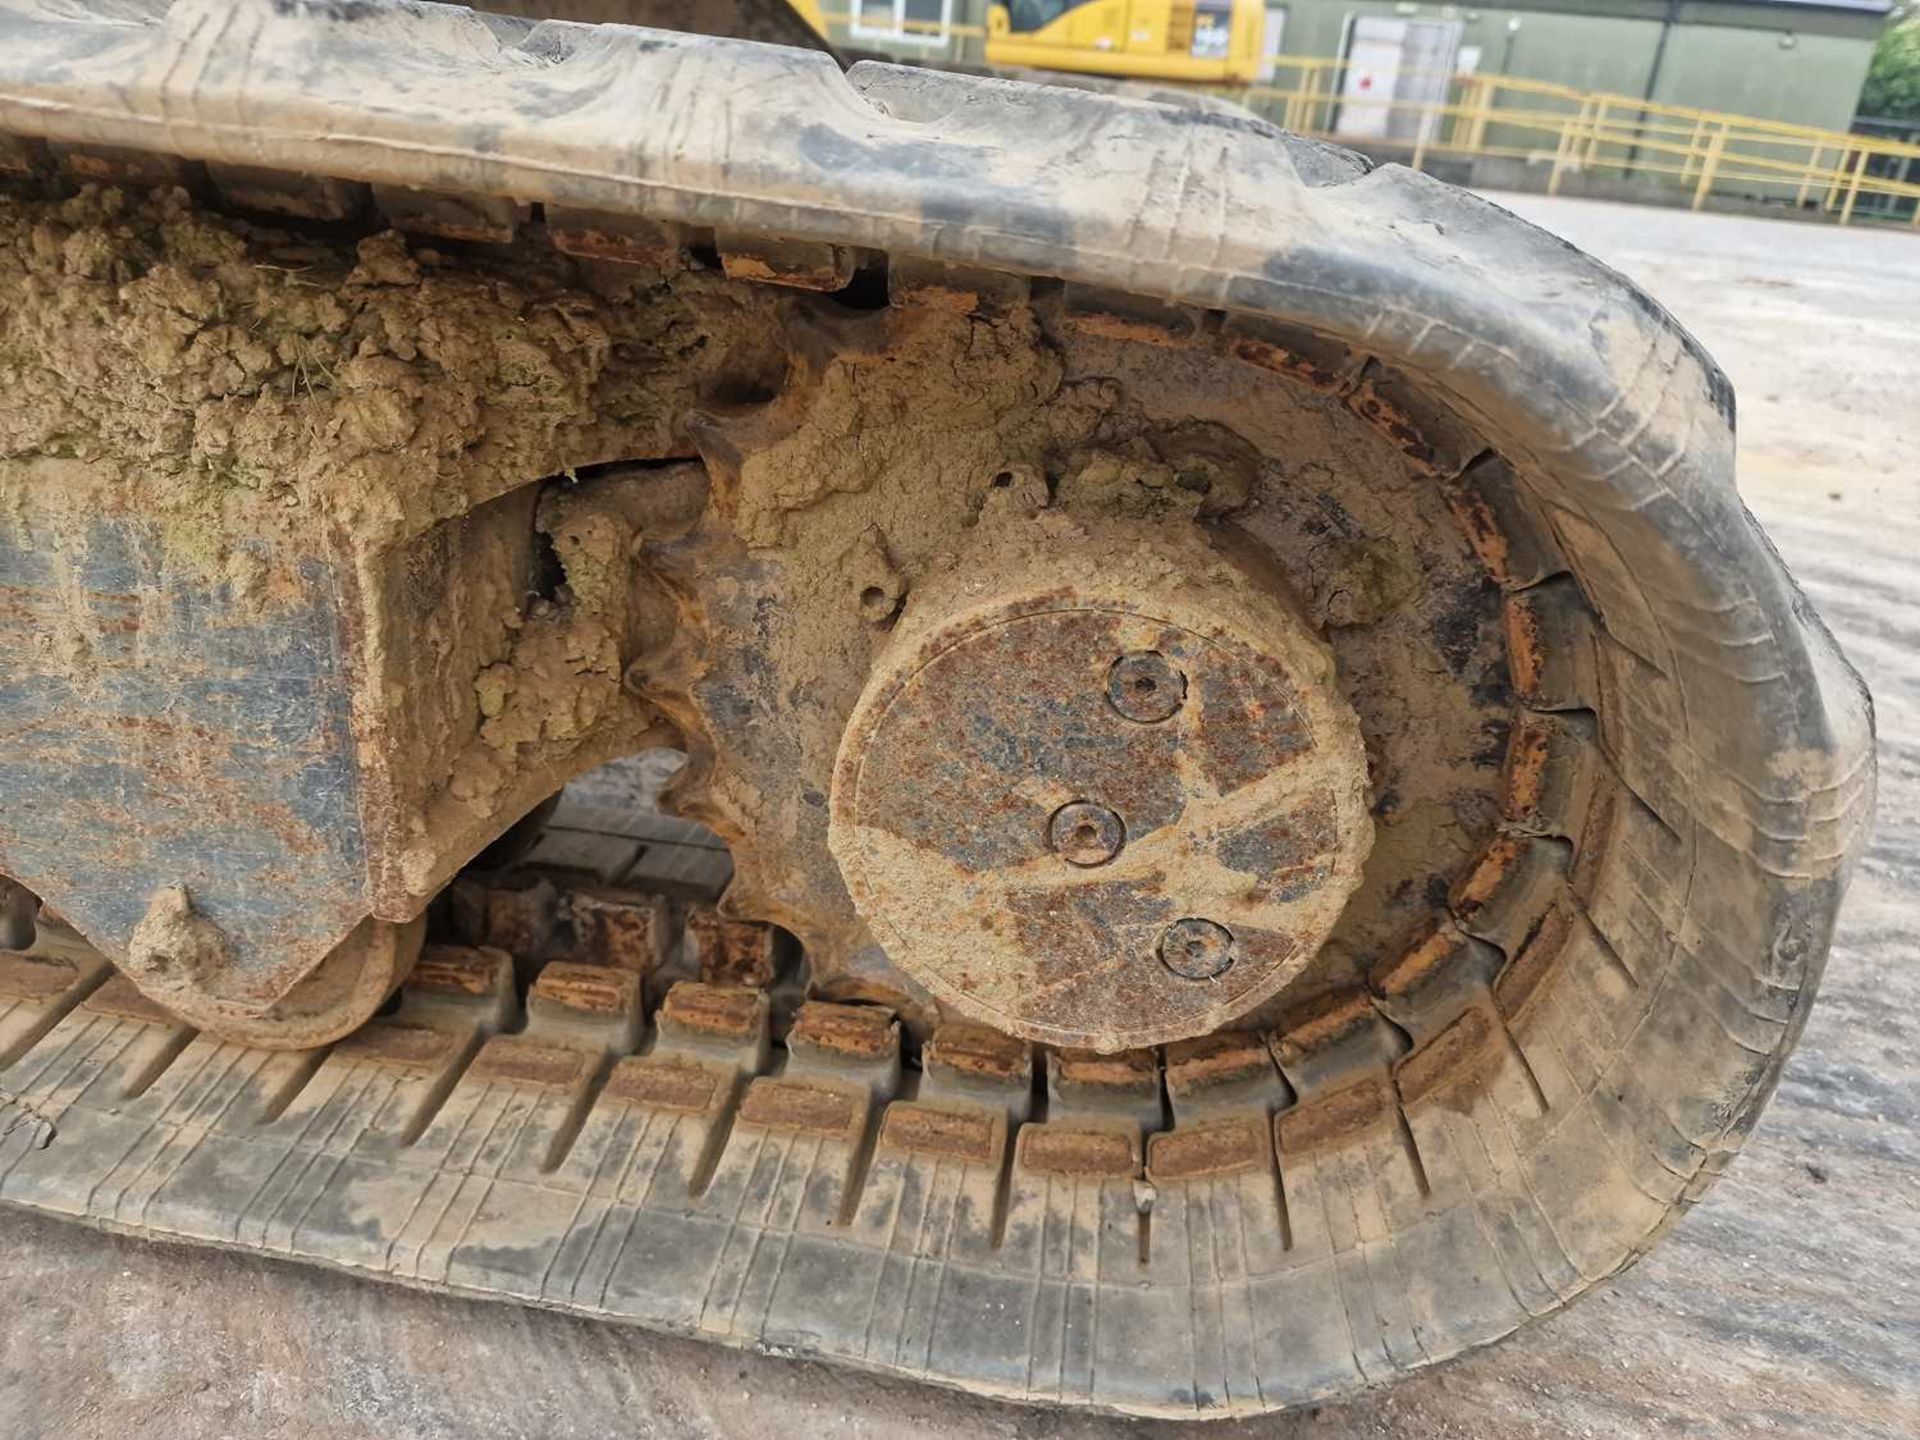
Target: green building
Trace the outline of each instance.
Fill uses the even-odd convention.
[[[1551,82],[1667,103],[1846,131],[1851,121],[1873,48],[1892,8],[1892,0],[1534,0],[1497,7],[1384,0],[1276,0],[1267,7],[1266,45],[1274,56],[1329,57],[1353,61],[1352,85],[1384,83],[1403,99],[1416,75],[1455,70]],[[828,10],[852,9],[829,18],[836,38],[849,46],[928,64],[983,66],[987,0],[829,0]],[[1275,83],[1290,84],[1289,70],[1281,64]],[[1356,142],[1370,138],[1362,128],[1352,132]]]

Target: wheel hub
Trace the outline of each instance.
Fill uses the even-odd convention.
[[[1112,524],[1093,529],[1053,516],[1041,545],[975,556],[947,582],[918,591],[847,726],[836,767],[829,842],[860,913],[894,962],[967,1016],[1033,1039],[1106,1051],[1205,1033],[1275,993],[1304,967],[1337,921],[1370,844],[1365,759],[1355,716],[1334,687],[1332,657],[1277,594],[1193,536]]]

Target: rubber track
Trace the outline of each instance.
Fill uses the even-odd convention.
[[[1511,462],[1572,579],[1546,565],[1510,584],[1510,634],[1574,635],[1518,687],[1536,717],[1595,715],[1611,795],[1592,824],[1598,864],[1553,909],[1552,966],[1534,969],[1496,907],[1457,913],[1469,937],[1498,951],[1490,992],[1499,1016],[1471,1038],[1476,1010],[1398,1012],[1429,1055],[1474,1038],[1471,1078],[1419,1084],[1380,1037],[1391,986],[1304,1046],[1216,1091],[1166,1078],[1174,1125],[1158,1129],[1159,1079],[1103,1096],[1055,1075],[1044,1122],[1022,1124],[1026,1090],[930,1077],[900,1102],[897,1057],[769,1050],[761,1037],[641,1031],[634,998],[584,1051],[563,1003],[483,1048],[484,1031],[520,1023],[496,1008],[459,1032],[459,1003],[416,984],[407,1002],[458,1043],[388,1054],[358,1037],[324,1057],[270,1056],[189,1034],[83,964],[57,993],[16,960],[0,1030],[0,1200],[153,1234],[267,1251],[426,1285],[580,1310],[762,1347],[803,1351],[995,1394],[1151,1414],[1255,1413],[1343,1392],[1493,1339],[1629,1262],[1717,1173],[1755,1118],[1803,1018],[1873,788],[1866,697],[1736,499],[1726,382],[1668,317],[1609,271],[1479,199],[1239,121],[1116,98],[863,64],[842,78],[823,57],[631,31],[489,25],[440,7],[195,2],[150,23],[129,3],[111,25],[72,20],[64,6],[0,3],[0,130],[92,154],[100,146],[368,184],[397,221],[411,186],[497,227],[584,211],[806,275],[839,274],[862,254],[1056,278],[1126,307],[1172,301],[1210,335],[1319,335],[1415,381]],[[1546,826],[1514,863],[1564,868],[1569,840]],[[727,1083],[635,1078],[666,1061]]]

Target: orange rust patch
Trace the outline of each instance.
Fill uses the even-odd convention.
[[[1169,1088],[1181,1093],[1199,1093],[1217,1087],[1268,1079],[1275,1073],[1272,1058],[1261,1036],[1248,1032],[1222,1032],[1167,1045],[1165,1055],[1166,1076]]]
[[[1369,1076],[1308,1102],[1304,1102],[1276,1117],[1275,1127],[1276,1143],[1282,1152],[1299,1153],[1389,1124],[1397,1108],[1395,1093],[1385,1079]]]
[[[851,1139],[863,1119],[862,1100],[847,1091],[794,1080],[763,1078],[753,1081],[739,1110],[739,1124],[825,1135],[839,1135]]]
[[[691,1113],[700,1113],[712,1108],[720,1096],[721,1077],[708,1068],[661,1057],[623,1059],[615,1065],[603,1094],[612,1099],[662,1109]]]
[[[482,997],[495,993],[501,981],[503,971],[511,968],[511,957],[505,950],[431,945],[424,948],[406,982],[407,988],[414,991]]]
[[[1517,870],[1522,855],[1522,841],[1502,835],[1489,842],[1471,869],[1455,883],[1448,902],[1456,915],[1465,920],[1490,903]]]
[[[569,1089],[586,1084],[597,1068],[599,1057],[589,1051],[545,1044],[515,1036],[494,1036],[486,1042],[468,1072],[469,1078],[482,1083],[501,1082],[555,1090]]]
[[[1182,1181],[1241,1173],[1266,1168],[1270,1163],[1271,1150],[1266,1120],[1243,1117],[1191,1127],[1180,1127],[1148,1137],[1147,1174],[1153,1180]]]
[[[1375,1011],[1367,991],[1332,991],[1315,999],[1290,1016],[1275,1037],[1275,1046],[1283,1063],[1298,1060],[1313,1051],[1341,1040],[1375,1021]]]
[[[1000,313],[1026,300],[1030,286],[1026,277],[1007,273],[961,267],[913,257],[893,257],[888,268],[889,298],[895,306],[927,308],[955,314]]]
[[[1539,696],[1547,667],[1545,624],[1538,603],[1526,593],[1508,595],[1502,611],[1510,677],[1514,690],[1523,698]]]
[[[683,980],[670,988],[661,1006],[659,1020],[662,1029],[732,1040],[747,1040],[754,1038],[765,1012],[766,1002],[763,995],[753,990]]]
[[[122,975],[113,975],[81,1004],[84,1010],[113,1017],[166,1026],[181,1025],[185,1023],[140,991],[131,980]]]
[[[1108,1054],[1085,1051],[1063,1050],[1056,1052],[1058,1084],[1062,1090],[1093,1089],[1110,1094],[1116,1092],[1147,1094],[1157,1094],[1159,1083],[1156,1053],[1149,1048]]]
[[[1422,470],[1433,473],[1434,446],[1415,419],[1395,397],[1390,397],[1376,380],[1368,379],[1347,393],[1345,403],[1349,409],[1376,429]]]
[[[17,954],[0,955],[0,996],[32,1001],[48,999],[63,993],[77,980],[77,972],[70,966],[59,962],[39,959]]]
[[[1027,1042],[984,1026],[955,1022],[937,1026],[924,1052],[923,1061],[927,1073],[943,1072],[959,1077],[998,1083],[1030,1084],[1032,1063],[1031,1047]]]
[[[1495,982],[1492,992],[1501,1012],[1512,1020],[1523,1015],[1556,965],[1578,922],[1570,903],[1564,901],[1549,909],[1534,935],[1504,969]]]
[[[912,1102],[897,1102],[887,1107],[877,1144],[881,1150],[928,1154],[985,1165],[994,1163],[998,1153],[998,1117],[983,1111],[948,1109]]]
[[[1177,348],[1193,346],[1199,333],[1199,314],[1180,306],[1143,297],[1100,290],[1080,285],[1068,285],[1064,299],[1064,317],[1070,329],[1099,338]]]
[[[419,1073],[437,1073],[450,1064],[464,1046],[464,1037],[453,1032],[388,1020],[377,1020],[336,1042],[331,1054],[344,1058]]]
[[[822,291],[840,290],[851,280],[854,268],[854,253],[847,248],[815,241],[747,239],[721,236],[717,244],[724,272],[729,279],[772,283],[794,288]]]
[[[1501,1021],[1489,1007],[1477,1006],[1462,1013],[1428,1043],[1407,1056],[1396,1069],[1396,1079],[1402,1100],[1412,1106],[1480,1072],[1485,1053],[1501,1032]]]
[[[1137,1142],[1131,1134],[1114,1129],[1076,1130],[1050,1122],[1027,1125],[1021,1130],[1017,1146],[1017,1164],[1034,1173],[1080,1178],[1123,1178],[1137,1175],[1140,1165]]]
[[[1504,587],[1513,583],[1512,546],[1491,505],[1482,495],[1466,485],[1457,483],[1444,486],[1442,495],[1474,552],[1495,583]]]
[[[1337,394],[1347,383],[1347,376],[1338,369],[1275,343],[1245,336],[1238,336],[1229,341],[1228,352],[1234,359],[1290,377],[1323,394]]]
[[[570,905],[580,960],[590,963],[647,975],[654,969],[663,947],[661,929],[664,917],[659,898],[634,892],[579,888],[571,892]]]
[[[1446,970],[1468,943],[1466,937],[1444,917],[1431,922],[1420,937],[1406,950],[1371,973],[1370,980],[1385,999],[1398,999],[1409,995]]]
[[[1532,712],[1520,710],[1510,730],[1503,774],[1502,814],[1508,821],[1521,825],[1536,825],[1539,821],[1554,733],[1550,725]]]
[[[816,1051],[861,1060],[881,1059],[897,1048],[898,1027],[890,1011],[874,1007],[841,1005],[809,1000],[800,1007],[788,1036],[788,1048],[795,1051]]]
[[[661,224],[636,217],[552,205],[545,211],[548,236],[556,249],[577,257],[661,268],[677,267],[682,257],[679,236]]]
[[[1195,344],[1195,328],[1190,320],[1176,316],[1163,322],[1154,318],[1097,312],[1076,312],[1069,315],[1068,322],[1072,330],[1086,335],[1109,340],[1150,344],[1166,348],[1184,348]]]
[[[639,1003],[640,976],[636,973],[583,964],[554,961],[545,966],[531,988],[529,1002],[552,1005],[595,1016],[621,1016],[631,1013]]]
[[[686,917],[686,931],[697,947],[701,979],[708,984],[761,987],[772,984],[776,973],[776,931],[768,924],[724,919],[710,906],[691,908]]]

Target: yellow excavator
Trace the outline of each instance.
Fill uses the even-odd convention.
[[[1010,0],[987,6],[986,59],[993,65],[1196,83],[1253,83],[1262,77],[1265,8],[1260,0]]]
[[[834,58],[798,12],[773,0],[534,0],[505,15],[413,0],[0,0],[0,1206],[840,1363],[1026,1402],[1156,1416],[1256,1415],[1359,1390],[1500,1338],[1635,1261],[1733,1162],[1804,1024],[1874,797],[1869,699],[1736,492],[1731,387],[1693,338],[1625,278],[1481,198],[1218,106]],[[1050,54],[1241,64],[1253,30],[1239,6],[1007,6],[1000,40]]]

